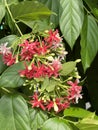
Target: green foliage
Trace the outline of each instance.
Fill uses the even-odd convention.
[[[2,20],[5,15],[5,9],[4,5],[0,3],[0,24]]]
[[[66,46],[65,40],[71,49],[71,51],[75,50],[75,46],[77,42],[81,46],[80,50],[81,59],[84,72],[90,67],[98,51],[98,5],[97,0],[55,0],[0,0],[0,24],[4,23],[9,31],[10,29],[10,33],[7,37],[4,33],[4,37],[0,40],[0,44],[8,42],[8,46],[12,45],[10,46],[17,51],[17,45],[25,40],[31,38],[30,40],[33,41],[35,37],[33,34],[35,34],[43,36],[43,32],[47,30],[52,28],[51,23],[53,24],[55,28],[59,28],[61,32],[61,35],[65,38],[64,42]],[[24,94],[22,89],[25,89],[23,86],[25,79],[19,76],[19,71],[24,69],[23,63],[18,63],[9,67],[3,64],[2,60],[2,56],[0,54],[0,97],[1,95],[0,104],[0,129],[5,130],[64,130],[98,130],[98,116],[93,112],[88,111],[81,108],[71,107],[65,110],[63,114],[61,112],[58,118],[56,114],[48,112],[46,113],[40,110],[31,108],[31,105],[28,104],[23,97],[30,96]],[[41,95],[45,91],[50,93],[50,95],[57,92],[58,88],[63,90],[64,86],[60,86],[60,82],[56,78],[52,79],[46,78],[44,79],[39,79],[38,83],[43,81],[41,91]],[[61,76],[66,76],[66,77],[75,71],[76,62],[71,61],[69,62],[63,63],[62,68],[60,72]],[[9,89],[13,89],[19,95],[12,95],[13,91],[8,95],[2,92],[4,89],[7,93]],[[26,86],[26,90],[30,91],[31,94],[34,90],[27,86]],[[33,79],[36,80],[33,82],[37,82],[37,79]],[[30,80],[31,84],[33,81]],[[30,110],[28,110],[28,105]]]
[[[24,98],[18,95],[4,95],[0,100],[0,129],[5,130],[31,130],[30,125],[30,121],[28,108],[26,103],[24,99],[22,99]]]
[[[55,14],[53,14],[50,16],[50,20],[49,21],[54,24],[52,25],[55,27],[57,27],[59,23],[59,8],[60,8],[59,4],[60,4],[59,0],[56,0],[56,2],[53,0],[46,0],[48,1],[44,0],[38,0],[47,6],[51,11],[55,12]]]
[[[65,75],[66,76],[71,73],[74,69],[76,65],[76,62],[70,61],[71,62],[64,63],[62,66],[62,70],[60,72],[61,75]]]
[[[81,34],[81,43],[80,41],[81,47],[81,54],[82,62],[84,70],[85,72],[87,68],[91,66],[90,65],[92,62],[97,53],[98,49],[98,28],[97,23],[96,23],[94,18],[92,17],[94,16],[87,15],[89,16],[85,17],[84,23]]]
[[[34,109],[30,109],[30,118],[31,126],[31,130],[37,130],[42,127],[44,123],[48,118],[47,114],[41,110]]]
[[[74,0],[76,1],[70,0],[60,0],[60,6],[61,4],[60,13],[60,27],[64,37],[66,41],[67,41],[71,48],[73,48],[74,45],[80,33],[82,28],[84,15],[83,8],[83,4],[81,0]]]
[[[46,121],[43,125],[42,130],[54,130],[52,129],[57,130],[71,130],[71,128],[69,124],[67,124],[67,123],[64,119],[56,118],[50,118],[50,119]]]
[[[14,19],[20,20],[24,21],[23,20],[27,21],[31,20],[31,21],[36,19],[45,18],[43,17],[51,14],[51,10],[50,12],[48,8],[47,8],[42,4],[36,1],[25,1],[23,2],[22,2],[18,4],[12,5],[10,6],[11,12],[13,16]]]
[[[23,63],[18,63],[16,64],[15,64],[10,67],[6,69],[0,77],[0,87],[4,87],[15,88],[23,85],[24,81],[23,78],[20,77],[19,72],[20,70],[24,69],[24,67]]]

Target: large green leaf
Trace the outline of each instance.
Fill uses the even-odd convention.
[[[50,119],[46,121],[42,127],[42,130],[72,130],[68,123],[63,119],[57,118],[50,118]]]
[[[94,114],[94,113],[81,108],[77,107],[71,107],[69,108],[64,111],[64,115],[67,116],[80,118],[84,118],[90,115],[90,114]],[[97,119],[98,119],[98,116],[95,115],[94,118]]]
[[[87,68],[91,66],[90,65],[95,57],[97,53],[98,49],[98,27],[96,22],[93,16],[87,15],[89,16],[85,17],[83,28],[81,34],[81,40],[80,45],[81,43],[81,57],[84,70],[85,72]]]
[[[41,19],[45,17],[50,15],[51,13],[51,11],[41,3],[35,0],[33,1],[25,1],[21,2],[18,4],[11,5],[10,10],[11,8],[11,12],[14,18],[15,19],[28,21],[32,20],[30,21],[37,19]]]
[[[20,77],[19,72],[19,71],[24,69],[24,67],[23,63],[19,63],[15,64],[7,68],[2,74],[0,78],[0,87],[8,87],[13,88],[17,87],[22,86],[24,82],[23,78]]]
[[[5,15],[5,6],[4,5],[0,3],[0,24],[2,20]]]
[[[56,27],[59,23],[59,9],[60,3],[59,5],[59,0],[54,1],[56,0],[38,0],[41,2],[46,5],[49,9],[56,13],[56,15],[52,14],[50,17],[50,22],[52,22],[55,26]]]
[[[61,9],[60,10],[60,27],[62,32],[65,39],[68,43],[71,48],[73,48],[74,45],[76,40],[77,39],[79,35],[83,24],[84,16],[83,5],[82,0],[60,0]]]
[[[30,109],[30,117],[31,121],[30,119],[31,125],[31,129],[34,130],[38,130],[38,128],[41,128],[44,123],[48,118],[48,117],[45,112],[41,111],[43,110],[33,109],[34,108]]]
[[[25,101],[22,97],[17,95],[18,96],[8,96],[7,95],[3,96],[0,100],[0,129],[3,130],[31,130],[30,125],[29,113],[27,105]]]
[[[98,20],[98,0],[84,0],[91,10],[91,11],[95,16]]]
[[[75,125],[81,130],[98,130],[98,120],[97,120],[90,118],[84,118],[84,119],[80,121]]]
[[[60,75],[64,75],[65,76],[69,74],[75,69],[76,63],[77,62],[71,61],[69,62],[65,62],[67,63],[62,64],[62,70],[60,71]]]

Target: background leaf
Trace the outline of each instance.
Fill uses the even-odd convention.
[[[56,13],[56,15],[52,14],[50,17],[50,22],[52,22],[54,26],[54,27],[58,26],[59,22],[59,10],[60,4],[59,0],[56,0],[56,2],[53,0],[38,0],[47,6],[50,10]]]
[[[30,125],[29,113],[27,105],[25,101],[22,97],[17,95],[18,96],[13,95],[15,96],[9,95],[11,96],[4,95],[6,96],[3,96],[0,100],[0,129],[5,130],[31,130]]]
[[[14,18],[15,19],[22,20],[23,22],[23,20],[27,21],[31,20],[40,19],[41,17],[41,19],[50,15],[51,13],[51,11],[49,9],[39,2],[35,0],[33,1],[25,1],[21,2],[18,4],[12,5],[10,6],[11,12]]]
[[[60,13],[60,28],[66,41],[67,41],[70,47],[73,48],[74,45],[79,35],[83,24],[84,16],[83,5],[82,0],[60,0],[60,6],[61,4]]]
[[[35,109],[31,108],[33,109],[30,109],[30,113],[31,125],[31,129],[34,130],[38,130],[38,128],[41,128],[43,124],[48,118],[48,117],[45,112],[41,110]]]
[[[91,10],[91,11],[98,20],[98,0],[84,0],[88,6]]]
[[[58,118],[50,118],[50,119],[46,121],[42,127],[42,130],[72,130],[70,126],[65,120]]]
[[[0,3],[0,24],[2,20],[5,15],[5,6],[4,5]]]
[[[0,87],[6,87],[13,88],[18,87],[23,85],[24,81],[24,79],[20,77],[19,72],[20,70],[24,69],[24,67],[23,63],[19,63],[21,62],[18,63],[13,65],[9,67],[4,71],[0,77]]]
[[[97,53],[98,49],[98,27],[96,22],[93,16],[87,15],[89,16],[85,17],[83,28],[81,34],[81,43],[80,41],[81,47],[81,57],[84,70],[85,72],[87,68],[90,67],[91,64]]]

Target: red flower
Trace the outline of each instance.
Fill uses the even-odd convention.
[[[48,102],[46,107],[48,110],[49,112],[54,106],[54,102],[50,100],[51,101],[46,101]]]
[[[73,100],[74,102],[74,99],[77,104],[78,102],[79,97],[81,100],[82,96],[81,94],[80,94],[82,90],[82,87],[80,86],[78,86],[78,80],[74,81],[76,82],[69,81],[67,82],[70,86],[69,90],[68,88],[68,94],[69,92],[68,98],[69,100]]]
[[[14,57],[13,57],[12,53],[7,53],[9,54],[4,54],[3,57],[4,64],[7,64],[5,65],[10,66],[15,63],[16,58]]]
[[[48,32],[49,36],[45,38],[45,41],[49,43],[52,43],[54,45],[60,43],[62,40],[60,36],[59,35],[58,30],[54,31],[54,32],[51,30]]]
[[[31,103],[33,108],[35,107],[39,107],[43,110],[45,110],[45,108],[43,104],[45,102],[42,100],[38,99],[38,97],[37,93],[34,93],[33,97],[32,98],[34,99],[29,102]]]
[[[38,45],[39,47],[40,43],[36,41],[35,42],[31,42],[30,44],[30,42],[26,40],[24,43],[19,45],[20,46],[22,47],[20,55],[21,56],[21,60],[28,60],[28,61],[32,59],[34,55],[35,53],[36,55],[39,51],[38,50]]]

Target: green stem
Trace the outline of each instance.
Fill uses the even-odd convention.
[[[5,5],[11,18],[16,27],[18,31],[21,36],[23,35],[20,29],[16,23],[16,22],[13,17],[8,5],[6,0],[5,1]]]

